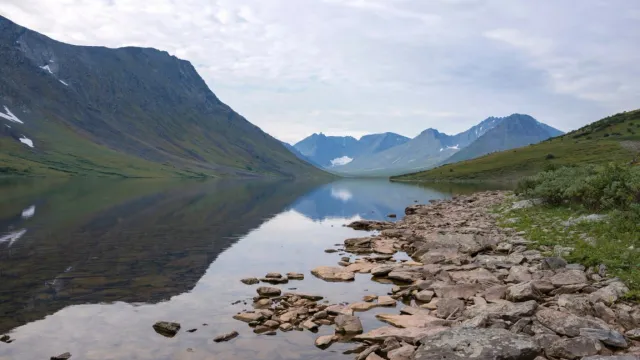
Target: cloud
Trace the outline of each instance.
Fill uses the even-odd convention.
[[[0,13],[21,24],[59,40],[82,45],[157,47],[192,62],[215,93],[224,101],[261,128],[284,141],[293,142],[314,132],[359,136],[371,132],[394,131],[411,137],[432,126],[448,133],[460,132],[489,116],[504,116],[515,112],[526,113],[563,130],[569,130],[615,112],[636,108],[640,93],[640,51],[636,45],[640,42],[640,3],[633,0],[589,0],[568,3],[549,0],[518,2],[507,0],[206,0],[58,0],[4,0],[0,5]]]

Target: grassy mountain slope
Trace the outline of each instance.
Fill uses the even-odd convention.
[[[427,171],[399,176],[391,179],[398,181],[512,181],[548,168],[566,165],[587,164],[601,164],[611,162],[628,162],[638,158],[640,154],[640,110],[635,110],[614,115],[588,125],[573,132],[532,145],[516,149],[491,154],[475,159],[442,166]]]
[[[0,116],[0,167],[5,174],[58,175],[173,176],[255,176],[259,175],[292,177],[323,174],[318,170],[298,159],[276,140],[232,110],[214,95],[190,63],[158,50],[132,47],[115,49],[69,45],[55,41],[0,17],[0,112],[6,116]],[[23,137],[31,140],[34,146],[30,147],[20,142]],[[12,121],[9,112],[22,122]]]

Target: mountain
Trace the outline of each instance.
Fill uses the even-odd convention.
[[[502,121],[504,119],[491,117],[466,131],[453,136],[442,133],[435,129],[428,129],[409,141],[381,152],[358,158],[337,170],[340,174],[368,176],[386,176],[430,168],[445,160],[462,148],[466,147]]]
[[[282,144],[299,159],[311,164],[315,166],[315,167],[322,168],[322,166],[318,164],[314,161],[310,159],[297,150],[294,146],[288,143],[281,141]]]
[[[549,168],[579,164],[605,164],[611,162],[637,163],[640,156],[640,109],[621,113],[605,118],[566,134],[548,139],[539,143],[505,151],[496,152],[470,160],[462,161],[445,165],[426,171],[395,177],[391,180],[402,181],[423,181],[428,182],[439,181],[514,181],[528,175],[532,175]],[[517,127],[528,128],[522,124],[516,123]]]
[[[563,134],[564,133],[545,124],[539,122],[529,115],[515,114],[504,119],[473,142],[469,146],[465,147],[448,158],[444,163],[451,163],[471,159],[494,152],[516,148],[540,142]]]
[[[190,63],[155,49],[130,47],[115,49],[64,44],[15,24],[6,18],[0,17],[0,163],[0,173],[28,175],[78,175],[142,177],[189,176],[268,176],[291,177],[323,175],[320,171],[298,159],[276,140],[238,114],[216,97]]]
[[[314,162],[326,168],[332,168],[342,166],[350,162],[354,159],[363,156],[374,154],[402,144],[410,139],[394,133],[387,133],[367,135],[358,140],[349,136],[345,137],[327,136],[321,133],[312,135],[302,140],[294,145],[295,149]]]

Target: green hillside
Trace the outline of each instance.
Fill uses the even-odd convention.
[[[493,153],[479,158],[446,165],[426,171],[394,177],[393,181],[515,181],[524,176],[531,175],[543,170],[566,165],[589,164],[600,164],[612,162],[629,162],[637,158],[640,154],[640,109],[617,114],[603,119],[561,136],[544,141],[540,143],[516,149]]]

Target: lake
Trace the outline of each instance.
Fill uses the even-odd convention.
[[[290,282],[279,287],[322,295],[331,303],[359,301],[366,294],[386,294],[392,285],[372,282],[368,274],[357,274],[354,283],[328,283],[311,276],[310,269],[322,265],[335,265],[342,256],[323,252],[347,238],[367,235],[342,226],[356,219],[388,220],[387,215],[393,213],[401,220],[406,206],[488,188],[452,184],[414,185],[377,180],[342,179],[325,185],[287,181],[241,181],[188,182],[143,180],[60,180],[52,181],[15,179],[0,182],[0,334],[9,334],[15,341],[9,344],[0,343],[0,359],[44,359],[69,351],[74,359],[226,359],[354,359],[341,353],[355,345],[338,343],[323,351],[314,347],[315,337],[332,333],[332,327],[323,326],[318,333],[293,331],[272,336],[257,335],[244,323],[232,319],[233,314],[251,308],[256,286],[243,285],[239,280],[245,277],[262,277],[268,272],[302,272],[306,280]],[[182,329],[174,338],[162,337],[151,328],[159,320],[180,322]],[[375,319],[375,313],[398,311],[381,308],[359,313],[366,331],[384,325]],[[213,343],[213,337],[236,329],[241,335],[228,343]]]

